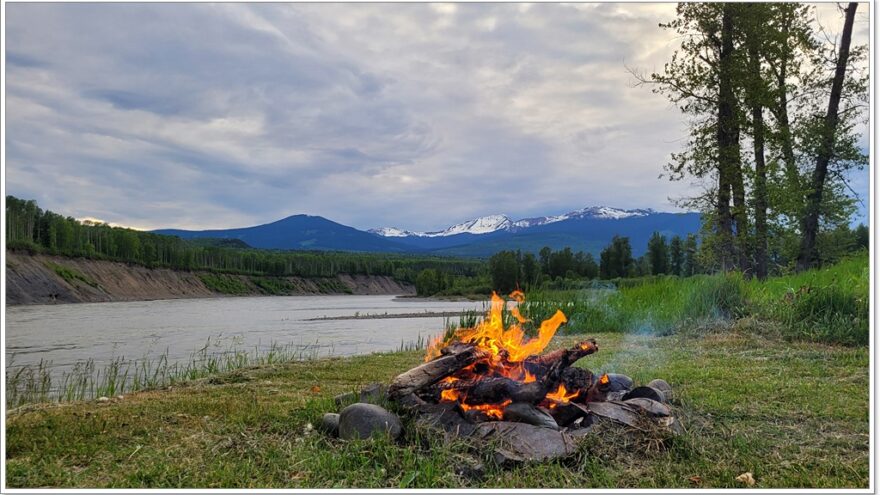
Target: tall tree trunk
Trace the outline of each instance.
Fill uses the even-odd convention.
[[[764,141],[764,134],[763,107],[761,103],[761,95],[762,87],[759,85],[751,89],[753,91],[751,104],[755,168],[754,202],[755,208],[755,272],[757,277],[762,280],[767,277],[767,212],[768,206]],[[760,65],[758,45],[753,39],[749,47],[749,60],[752,73],[760,77]]]
[[[782,156],[785,169],[786,180],[793,191],[799,189],[799,175],[794,155],[794,149],[787,106],[788,102],[788,94],[786,81],[788,76],[788,65],[792,54],[788,46],[790,16],[786,18],[786,22],[782,29],[784,44],[777,73],[777,102],[774,114],[779,126]]]
[[[736,185],[736,172],[739,167],[739,130],[735,110],[736,101],[733,86],[733,7],[729,4],[724,4],[722,16],[721,43],[719,62],[719,88],[717,133],[719,186],[717,207],[719,238],[719,258],[723,271],[733,267],[734,253],[731,210],[730,206],[731,188],[736,206],[738,199],[738,189]],[[741,182],[741,170],[739,176]]]
[[[732,168],[732,192],[734,208],[732,214],[734,222],[736,242],[735,251],[737,263],[740,270],[747,272],[750,267],[750,250],[748,216],[748,212],[745,200],[745,190],[742,164],[739,146],[737,143],[736,150],[736,160],[731,162]],[[739,143],[739,126],[737,126],[736,133],[736,142]]]
[[[834,139],[838,121],[838,111],[849,54],[854,18],[858,4],[854,2],[848,4],[841,40],[841,44],[830,96],[828,108],[822,132],[820,145],[817,155],[815,168],[812,175],[811,188],[807,196],[806,209],[802,224],[802,242],[797,266],[800,271],[812,267],[816,258],[815,245],[818,227],[823,191],[829,164],[834,152]]]

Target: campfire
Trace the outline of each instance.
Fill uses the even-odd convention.
[[[544,352],[558,330],[568,320],[561,310],[539,324],[535,337],[529,337],[524,327],[531,322],[520,313],[519,306],[524,300],[524,293],[517,291],[510,295],[510,303],[494,293],[487,316],[473,328],[460,328],[433,341],[428,347],[424,363],[397,376],[388,387],[376,384],[357,394],[347,394],[337,397],[337,404],[360,400],[337,414],[326,414],[321,424],[324,430],[345,438],[364,438],[377,431],[386,431],[397,437],[402,433],[402,424],[396,416],[370,402],[384,401],[414,417],[417,425],[443,430],[448,436],[482,440],[497,439],[496,456],[502,461],[545,460],[574,452],[577,439],[589,434],[594,423],[603,420],[635,428],[648,424],[675,430],[679,427],[668,404],[672,394],[671,387],[662,379],[634,389],[632,380],[621,374],[595,374],[586,368],[572,365],[600,349],[595,339],[587,339],[571,347]]]

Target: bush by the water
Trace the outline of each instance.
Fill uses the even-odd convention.
[[[538,321],[548,317],[559,307],[570,319],[564,331],[572,333],[605,332],[609,331],[669,334],[685,326],[712,320],[732,320],[747,316],[778,323],[787,338],[851,345],[864,345],[868,343],[869,323],[869,276],[867,252],[846,259],[834,266],[769,279],[765,281],[746,280],[739,273],[694,276],[689,278],[659,277],[614,289],[596,289],[534,292],[523,306],[523,313]]]
[[[286,279],[274,277],[252,277],[252,282],[264,292],[273,295],[289,295],[294,291],[296,287]]]
[[[219,274],[204,273],[199,275],[203,283],[210,289],[217,292],[234,295],[245,294],[249,292],[248,286],[239,279],[234,276]]]

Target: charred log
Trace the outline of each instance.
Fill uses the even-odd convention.
[[[398,376],[394,379],[388,388],[388,397],[395,400],[433,384],[450,375],[474,363],[484,356],[482,352],[472,346],[463,348],[456,352],[425,363]]]

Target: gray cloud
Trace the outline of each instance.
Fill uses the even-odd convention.
[[[675,39],[656,24],[673,16],[674,4],[8,4],[7,9],[7,189],[10,194],[37,199],[44,207],[80,217],[94,217],[136,227],[220,228],[261,223],[295,213],[317,214],[360,228],[390,225],[428,231],[481,214],[503,212],[518,217],[561,212],[592,204],[673,209],[667,198],[689,194],[692,185],[656,180],[670,153],[680,149],[685,132],[680,114],[661,97],[634,86],[625,66],[659,69],[675,47]],[[867,24],[858,28],[857,40],[867,41]]]

